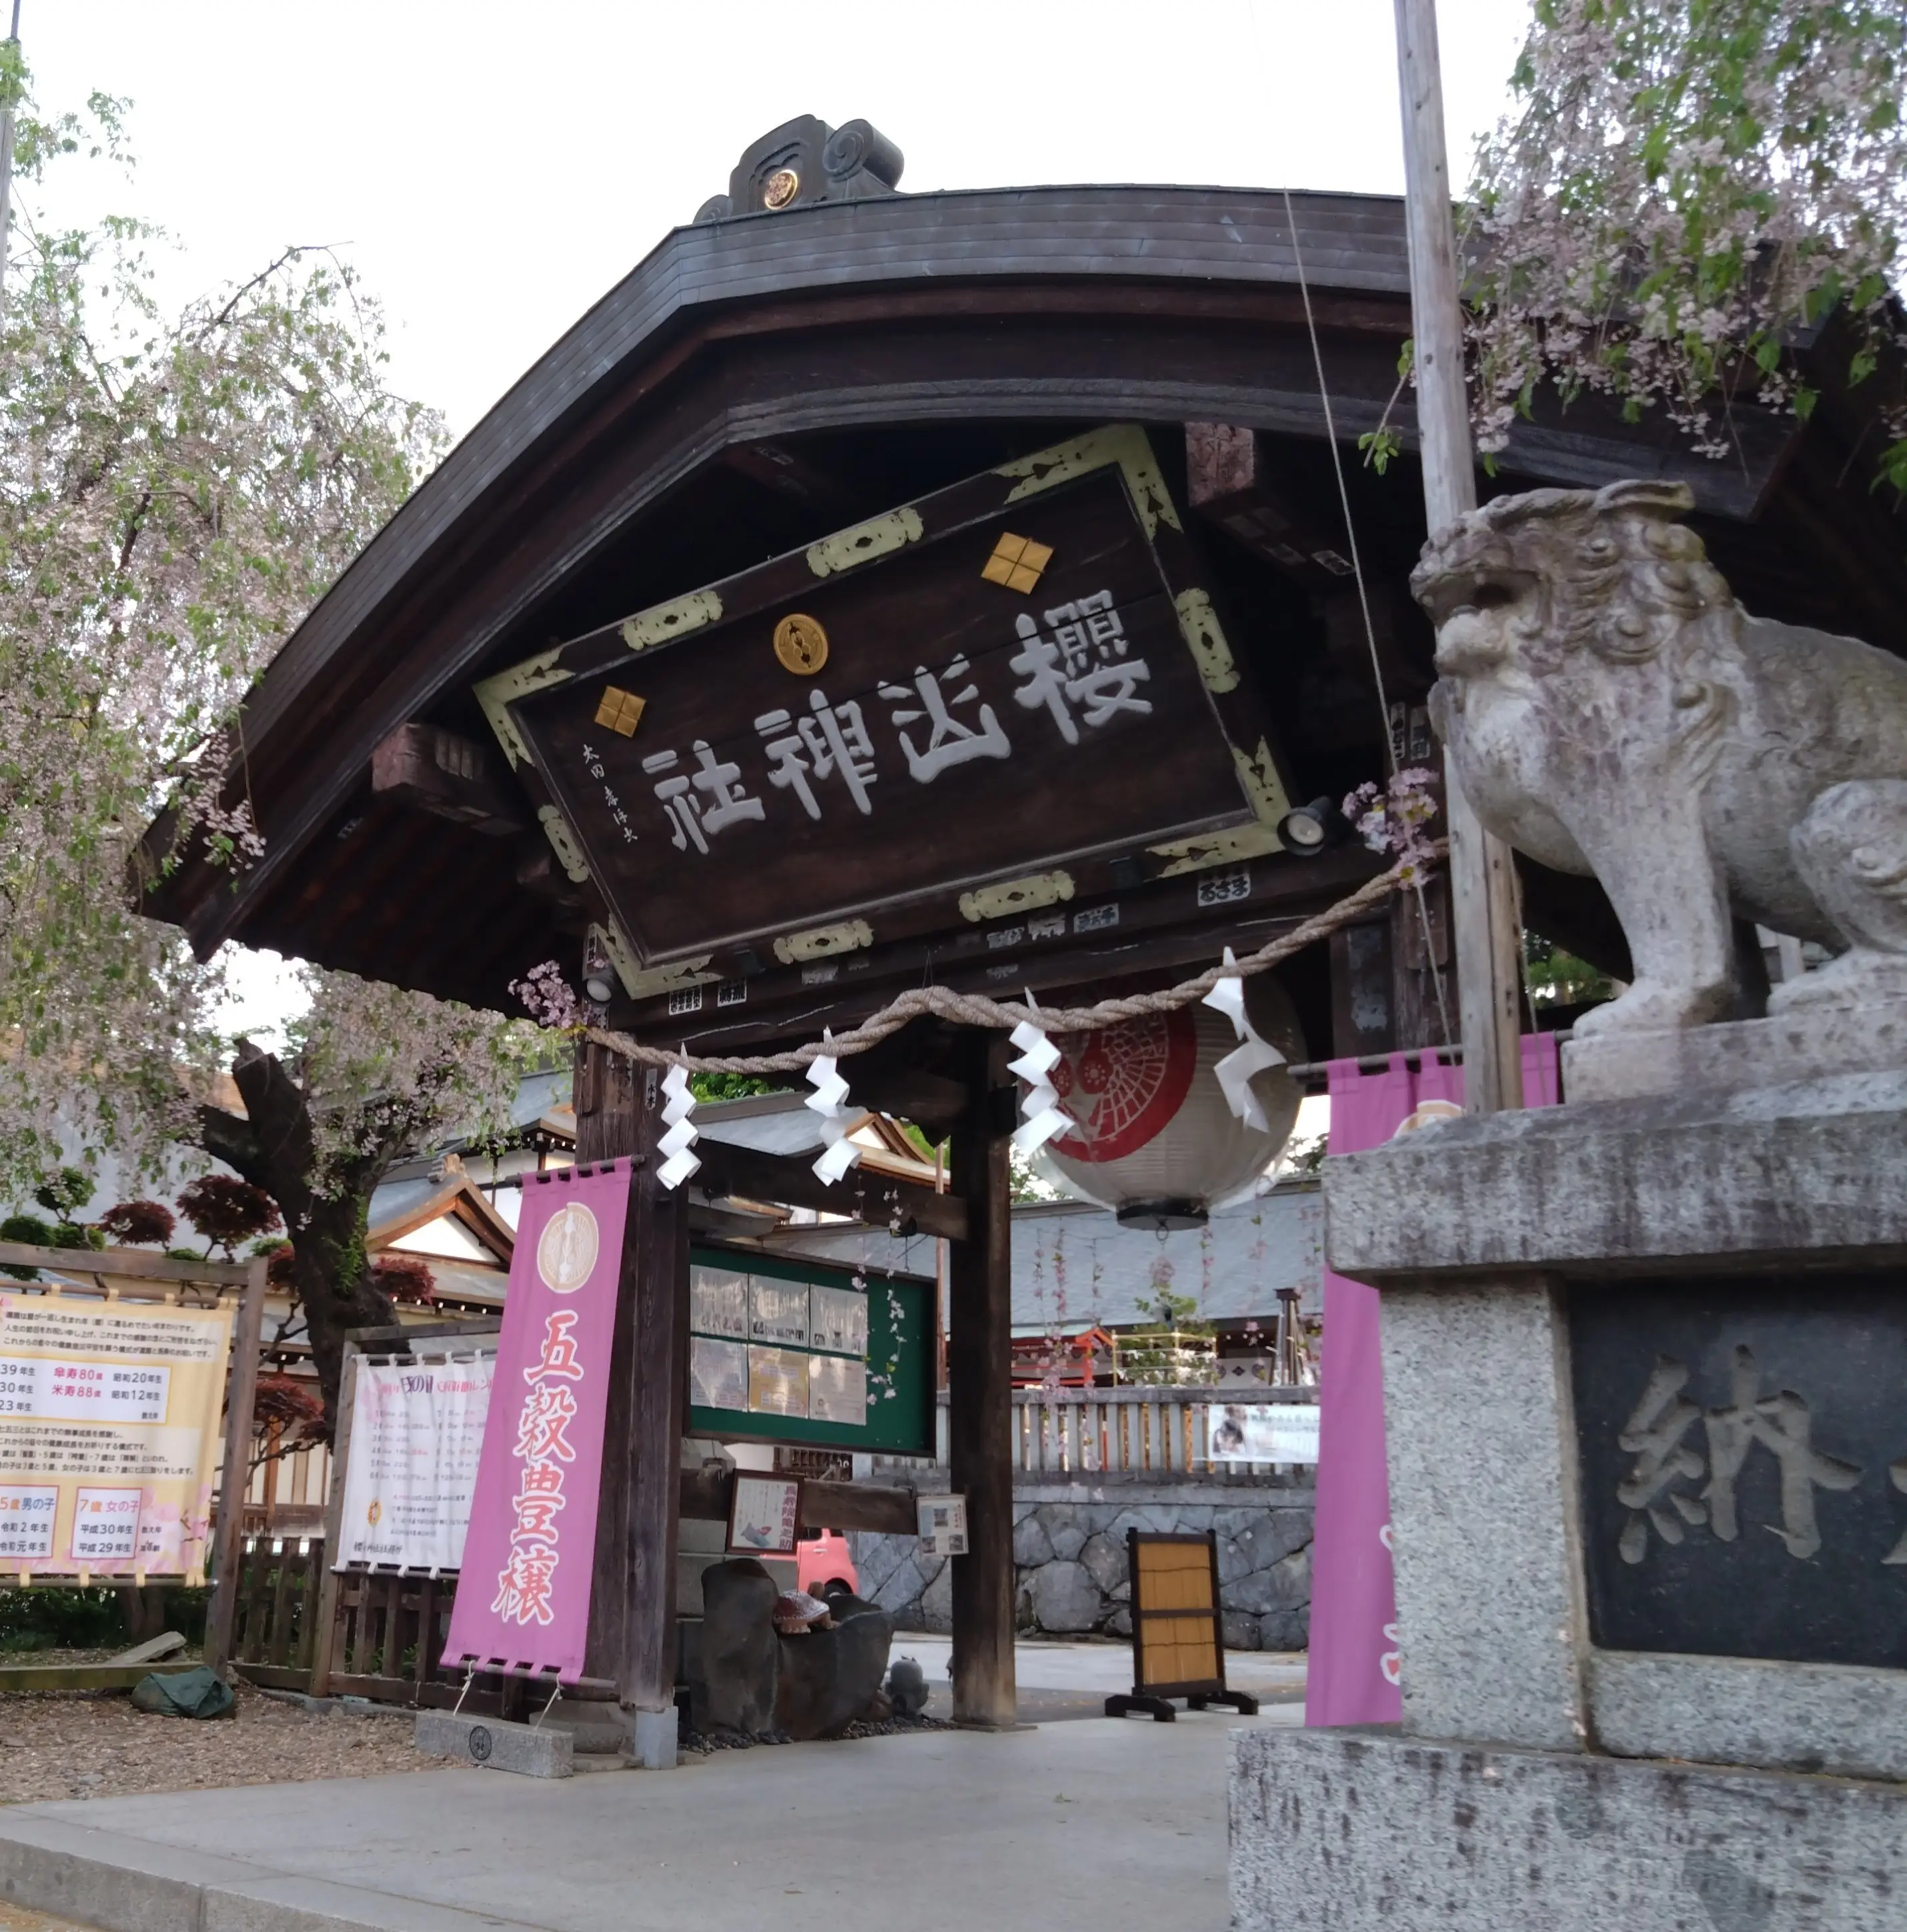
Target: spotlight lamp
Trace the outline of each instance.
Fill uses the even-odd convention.
[[[1354,828],[1329,796],[1321,796],[1287,813],[1279,822],[1276,832],[1284,848],[1295,856],[1314,858],[1352,836]]]
[[[592,962],[586,972],[584,990],[589,1000],[597,1005],[607,1005],[614,996],[614,987],[606,966]]]

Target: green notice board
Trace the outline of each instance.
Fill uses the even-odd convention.
[[[934,1353],[935,1283],[929,1279],[867,1272],[861,1282],[853,1268],[804,1258],[763,1256],[752,1250],[698,1245],[690,1250],[690,1427],[692,1432],[728,1441],[760,1441],[897,1455],[932,1456],[935,1446]]]

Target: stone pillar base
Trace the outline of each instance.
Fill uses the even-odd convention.
[[[633,1718],[629,1751],[632,1760],[641,1768],[649,1769],[675,1768],[679,1762],[679,1712],[673,1704],[662,1712],[638,1711],[630,1714]]]
[[[1897,1932],[1907,1921],[1907,1785],[1802,1774],[1425,1741],[1383,1730],[1291,1731],[1254,1729],[1233,1733],[1230,1784],[1231,1900],[1237,1932]]]

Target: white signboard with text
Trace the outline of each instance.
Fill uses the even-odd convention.
[[[332,1567],[371,1565],[434,1572],[461,1567],[482,1442],[495,1371],[495,1355],[377,1365],[357,1358],[339,1540]]]
[[[1211,1420],[1209,1457],[1212,1461],[1260,1463],[1317,1463],[1319,1454],[1320,1408],[1316,1403],[1239,1403],[1215,1405]]]

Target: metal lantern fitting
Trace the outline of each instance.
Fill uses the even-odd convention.
[[[1277,826],[1277,834],[1285,849],[1296,857],[1314,857],[1353,836],[1354,828],[1329,796],[1321,796],[1286,814]]]

